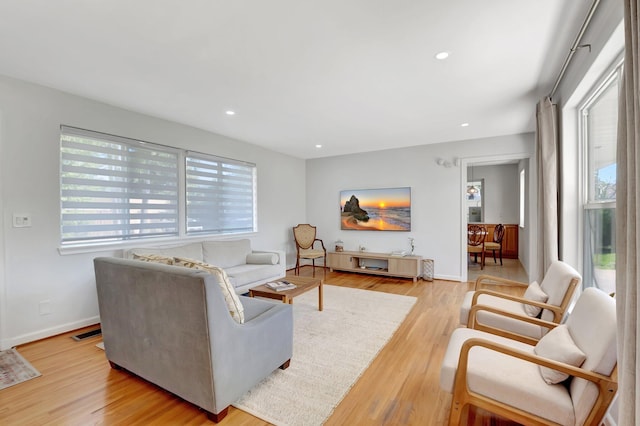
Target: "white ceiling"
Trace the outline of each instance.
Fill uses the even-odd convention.
[[[0,0],[0,74],[22,79],[139,112],[183,123],[303,158],[312,158],[391,148],[529,132],[534,130],[535,103],[550,91],[592,1],[585,0],[248,0]],[[451,54],[447,61],[437,61],[433,56],[441,50]],[[235,117],[224,114],[229,109],[236,111]]]

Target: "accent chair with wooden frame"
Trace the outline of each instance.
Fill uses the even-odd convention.
[[[499,253],[499,256],[502,267],[503,263],[502,250],[502,240],[504,239],[505,229],[504,224],[499,224],[494,227],[493,233],[493,241],[485,242],[485,250],[493,252],[494,263],[497,263],[496,258],[496,249]]]
[[[572,267],[563,261],[555,261],[549,268],[541,284],[534,282],[530,284],[488,275],[480,275],[475,283],[477,289],[466,293],[460,309],[460,322],[468,327],[497,334],[531,344],[547,333],[549,327],[527,320],[538,317],[547,322],[557,324],[561,323],[578,287],[582,280],[581,275]],[[526,290],[523,297],[515,296],[492,290],[477,288],[487,284],[516,286]],[[537,301],[528,295],[530,288],[538,287],[548,298],[544,301]],[[536,315],[532,315],[532,310],[541,312]]]
[[[487,233],[486,228],[480,225],[468,225],[468,245],[467,250],[469,254],[474,254],[476,263],[478,255],[479,253],[481,257],[481,271],[484,267],[485,261],[485,238]]]
[[[551,324],[553,330],[534,344],[527,344],[490,333],[466,328],[457,328],[452,334],[442,363],[440,379],[441,388],[453,394],[448,425],[459,425],[465,408],[469,404],[525,425],[599,425],[617,391],[616,307],[614,299],[598,289],[586,288],[580,297],[564,325]]]
[[[327,263],[326,254],[326,250],[321,239],[316,238],[316,227],[309,224],[299,224],[293,228],[294,239],[296,244],[296,261],[295,274],[299,275],[301,259],[312,259],[313,273],[315,277],[315,260],[319,258],[324,258],[323,269],[326,274],[326,267]],[[320,242],[321,249],[317,248],[313,248],[316,242]]]

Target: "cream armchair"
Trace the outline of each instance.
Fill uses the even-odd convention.
[[[528,285],[524,283],[486,275],[478,277],[475,290],[466,293],[460,310],[460,323],[470,328],[491,332],[532,344],[539,339],[548,331],[549,327],[520,318],[538,318],[556,324],[561,322],[574,296],[575,290],[580,284],[582,279],[580,274],[567,263],[555,260],[549,268],[541,284],[534,282]],[[487,283],[520,287],[525,291],[523,297],[519,297],[485,289],[477,289]]]
[[[441,369],[440,384],[442,389],[453,394],[449,425],[459,425],[464,407],[468,405],[475,406],[526,425],[598,425],[605,414],[617,390],[616,308],[614,299],[596,288],[587,288],[577,302],[575,308],[564,325],[551,324],[553,329],[534,345],[524,343],[478,330],[459,328],[452,333]]]

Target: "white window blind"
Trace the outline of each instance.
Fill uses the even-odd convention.
[[[197,234],[201,233],[218,234],[252,232],[256,230],[255,206],[256,180],[256,164],[237,161],[199,153],[188,152],[186,158],[186,202],[187,234]]]
[[[130,139],[61,125],[60,151],[61,155],[61,241],[63,245],[96,242],[103,242],[153,237],[179,235],[179,226],[178,199],[179,199],[178,178],[179,151],[171,148]]]

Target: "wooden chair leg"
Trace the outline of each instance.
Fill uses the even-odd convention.
[[[462,418],[462,413],[464,406],[458,401],[452,399],[452,404],[450,409],[449,418],[449,426],[459,426]]]
[[[312,276],[315,277],[315,258],[313,258],[312,261]]]
[[[500,259],[501,263],[501,267],[503,264],[502,248],[503,247],[500,247],[499,254]]]
[[[299,257],[297,257],[296,264],[294,271],[295,275],[299,275],[300,260]]]
[[[494,263],[497,263],[496,258],[496,251],[494,250],[492,250],[493,254]]]

